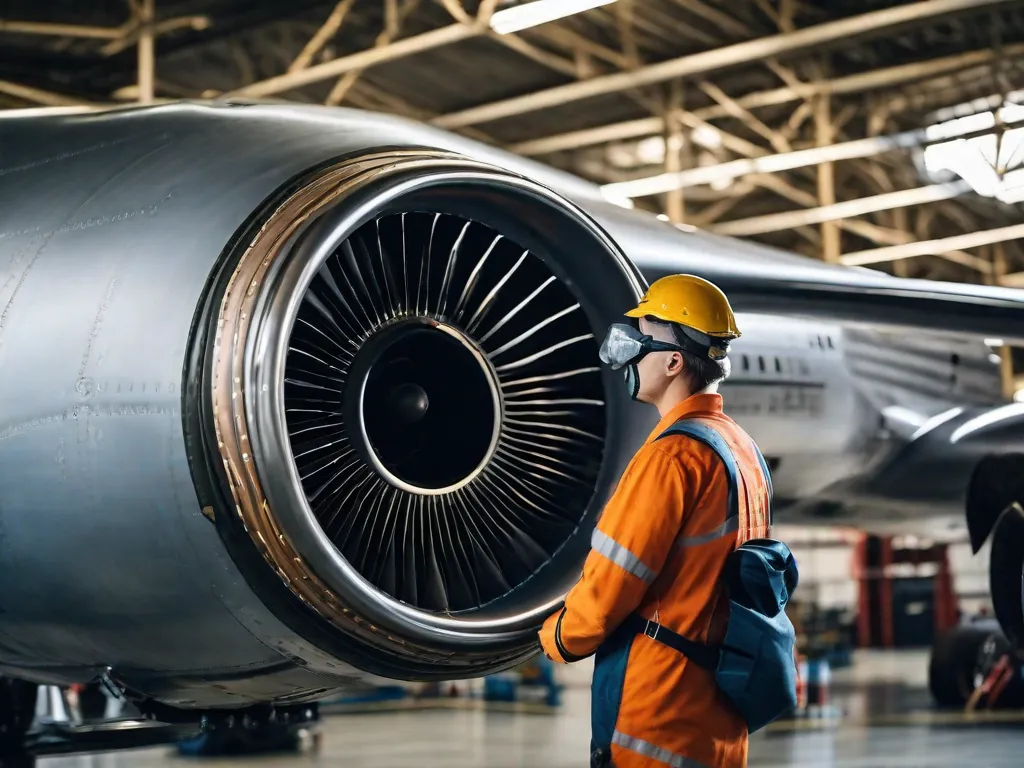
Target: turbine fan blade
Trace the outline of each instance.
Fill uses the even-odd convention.
[[[366,579],[395,598],[421,609],[455,612],[478,608],[529,580],[579,524],[590,498],[584,489],[595,487],[603,449],[603,395],[591,330],[578,301],[538,257],[484,225],[446,213],[408,212],[384,216],[362,226],[324,265],[311,284],[294,330],[287,366],[286,408],[293,453],[316,519],[341,553]],[[423,351],[437,342],[427,335],[440,324],[462,339],[463,350],[438,347],[437,357]],[[445,456],[436,456],[442,433],[457,436]],[[374,346],[388,332],[400,339],[383,351]],[[385,403],[375,414],[367,405],[367,393]],[[475,392],[493,391],[493,402]],[[419,471],[433,466],[434,477]]]

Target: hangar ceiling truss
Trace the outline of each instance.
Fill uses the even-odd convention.
[[[609,200],[653,211],[678,224],[756,240],[833,261],[914,276],[1024,286],[1024,251],[1021,247],[1024,168],[1024,101],[1024,4],[1007,0],[734,0],[619,0],[577,15],[507,34],[494,30],[493,17],[516,0],[127,0],[26,2],[11,0],[0,25],[0,107],[92,108],[98,105],[186,98],[274,99],[364,108],[407,116],[536,158],[603,184]]]

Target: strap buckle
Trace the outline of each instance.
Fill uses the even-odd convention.
[[[661,625],[653,620],[647,619],[643,634],[653,640],[657,640],[658,631],[661,629]]]

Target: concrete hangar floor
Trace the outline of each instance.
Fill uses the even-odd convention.
[[[301,753],[227,759],[180,758],[172,746],[117,753],[39,759],[38,768],[150,768],[178,766],[272,766],[279,767],[328,766],[340,768],[587,768],[590,669],[585,662],[559,671],[565,687],[561,705],[554,714],[459,706],[406,711],[325,714],[318,727],[317,745]],[[923,652],[857,652],[852,667],[834,671],[828,702],[818,716],[777,723],[751,738],[749,766],[756,768],[1021,768],[1024,739],[1024,713],[1004,712],[965,714],[934,712],[926,685],[927,658]]]

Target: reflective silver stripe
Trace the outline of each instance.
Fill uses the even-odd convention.
[[[594,551],[603,556],[629,573],[649,584],[653,581],[656,575],[650,568],[645,565],[639,557],[607,535],[599,530],[595,529],[592,536],[591,544]]]
[[[738,517],[732,517],[716,528],[705,534],[687,537],[680,537],[675,541],[675,546],[679,548],[684,548],[698,546],[718,539],[732,533],[737,533],[739,526],[739,522]]]
[[[704,764],[682,755],[677,754],[640,739],[615,731],[612,737],[613,744],[666,764],[675,768],[708,768]]]

